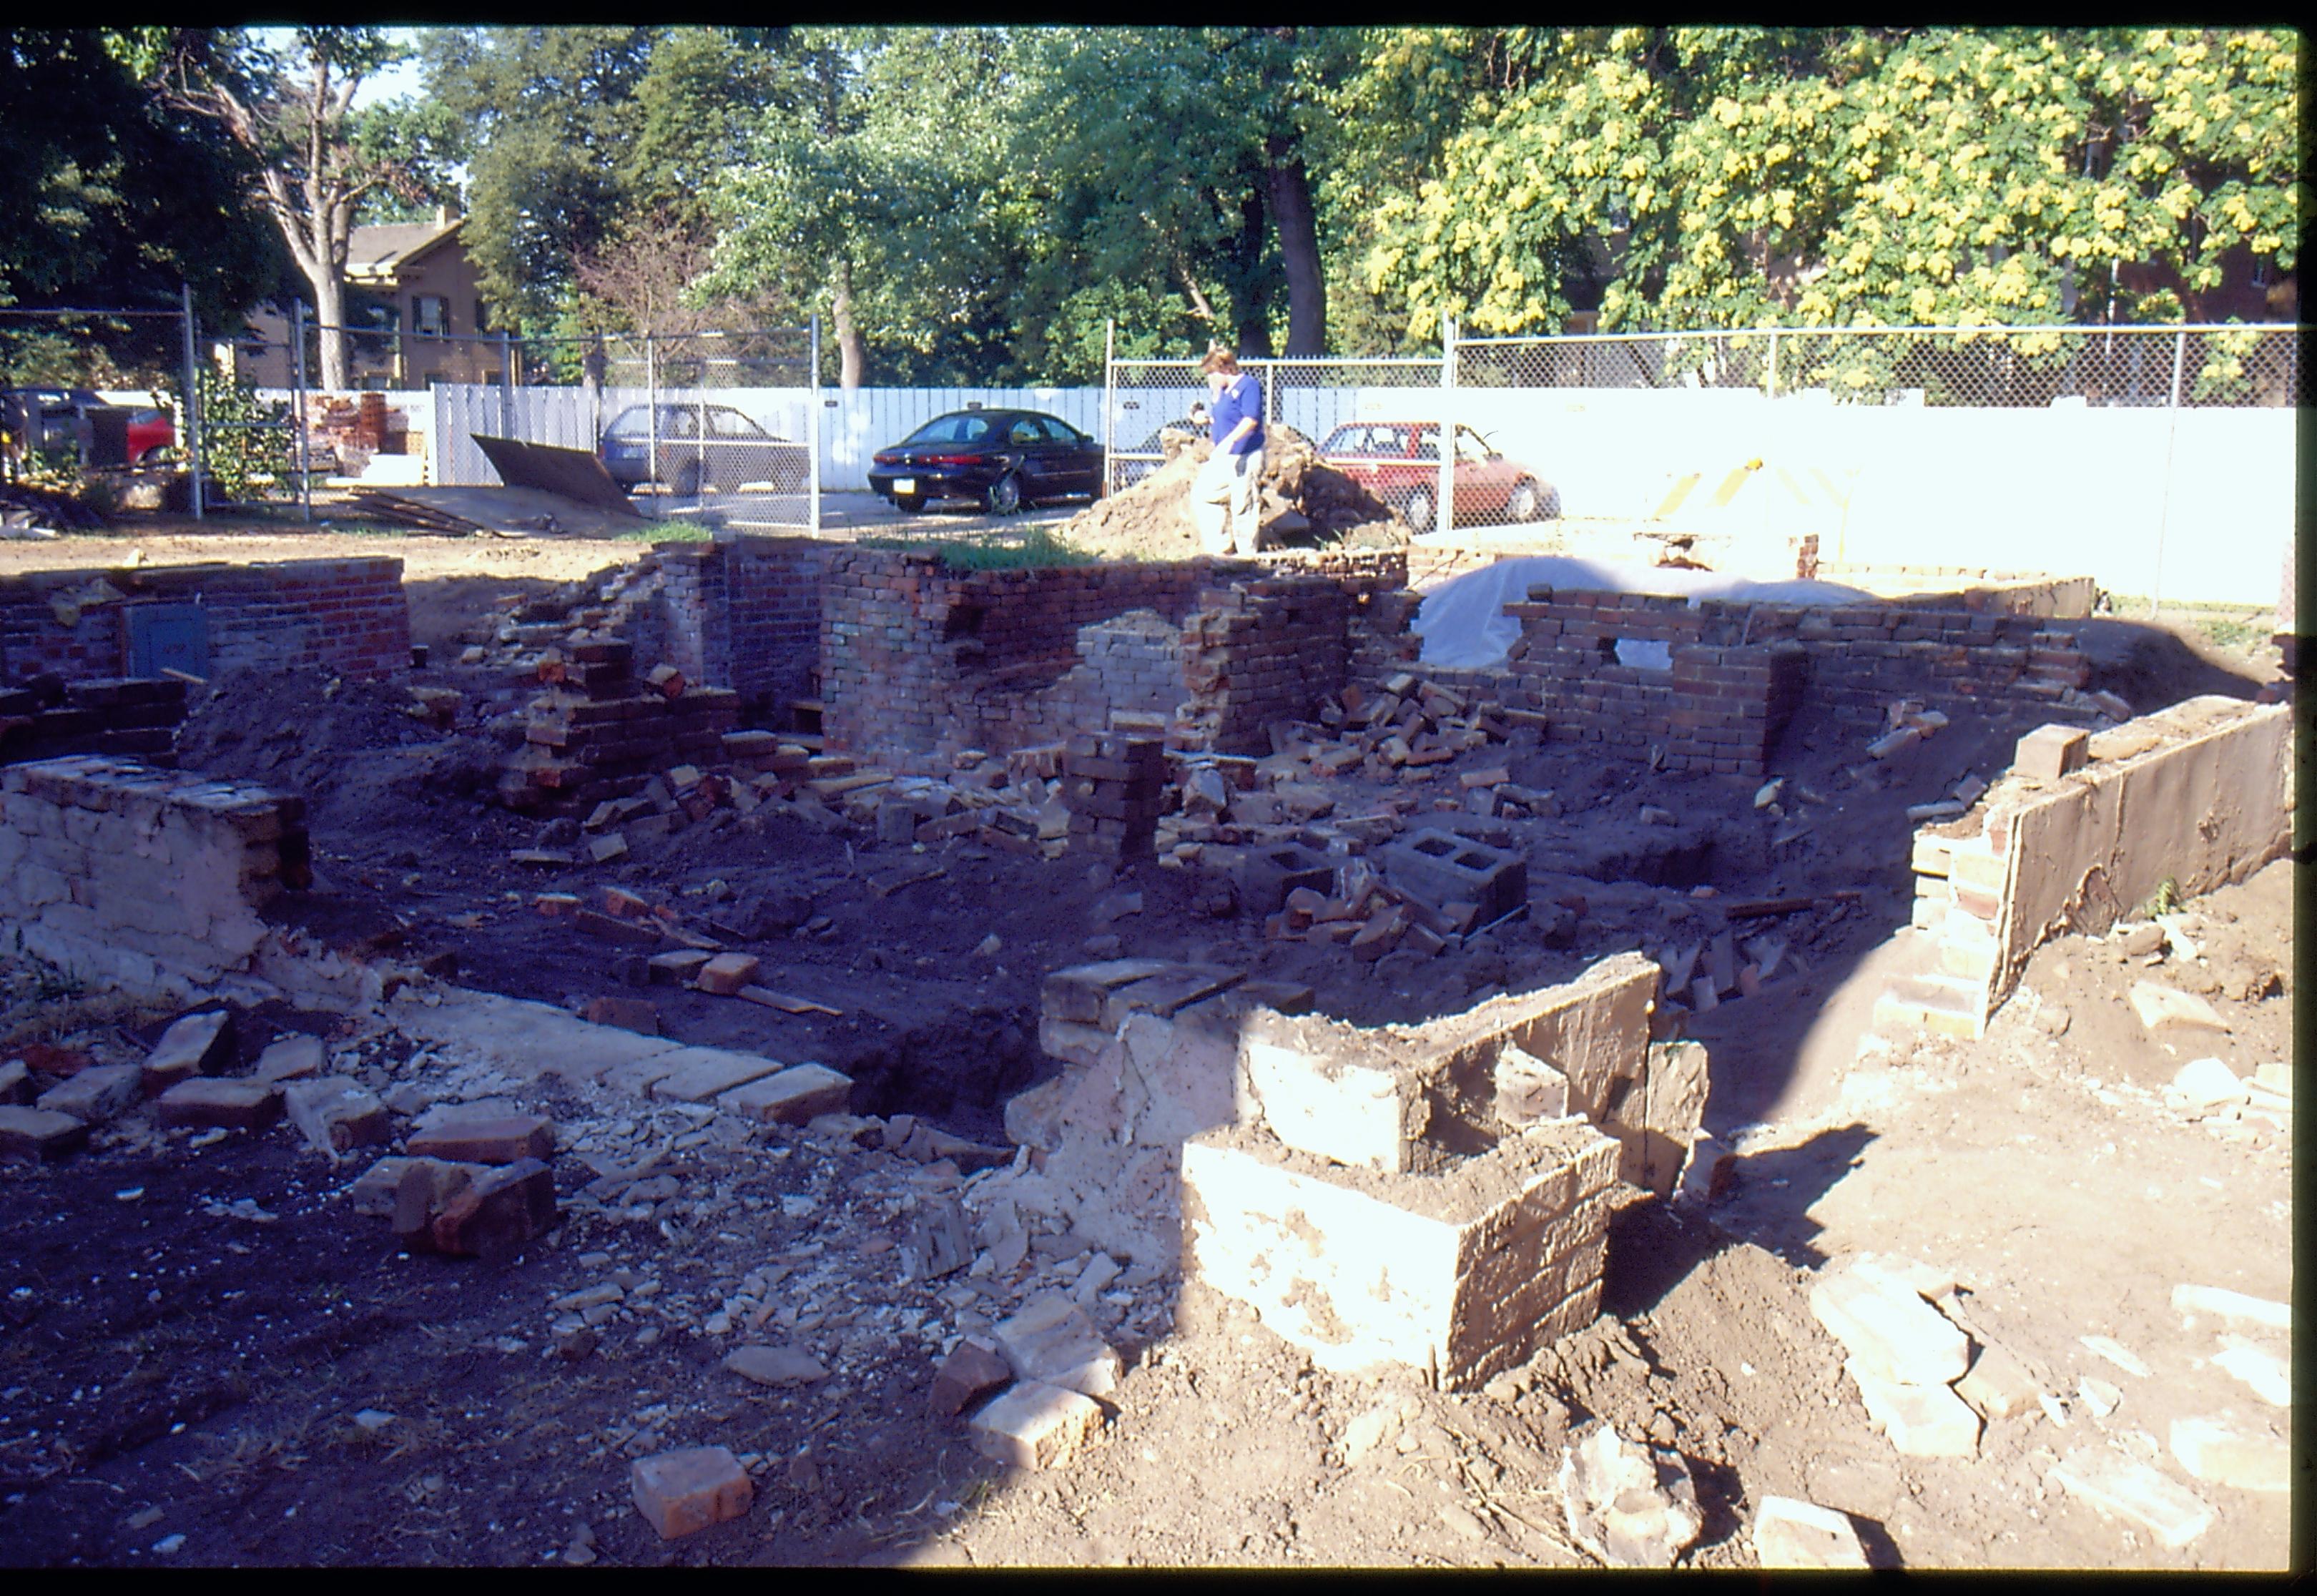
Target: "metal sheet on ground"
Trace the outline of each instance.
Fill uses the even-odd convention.
[[[510,487],[532,487],[616,513],[641,518],[598,457],[591,452],[472,433],[472,439]]]

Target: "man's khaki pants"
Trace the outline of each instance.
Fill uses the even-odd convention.
[[[1191,506],[1203,551],[1212,555],[1257,552],[1260,543],[1257,524],[1257,490],[1264,464],[1264,452],[1260,448],[1236,456],[1217,451],[1201,468],[1192,486]]]

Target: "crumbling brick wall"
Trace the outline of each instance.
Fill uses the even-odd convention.
[[[1936,607],[1931,601],[1809,606],[1541,589],[1506,611],[1523,623],[1507,664],[1507,704],[1545,714],[1552,738],[1597,744],[1609,753],[1679,770],[1759,776],[1785,726],[1797,714],[1867,733],[1881,727],[1892,701],[1910,697],[1929,705],[1970,703],[1980,713],[2037,718],[2089,718],[2097,709],[2080,695],[2090,670],[2071,630],[2029,613]]]
[[[371,557],[126,569],[31,572],[0,579],[0,672],[15,682],[52,672],[69,680],[122,677],[131,671],[129,613],[136,606],[154,603],[198,604],[205,613],[211,670],[323,668],[355,676],[388,676],[407,669],[410,644],[408,612],[398,558]]]
[[[807,538],[748,537],[711,544],[656,545],[646,575],[658,575],[658,602],[622,629],[641,664],[673,664],[691,680],[732,688],[747,711],[786,723],[788,705],[814,696],[820,660],[820,629],[824,586],[832,546]]]
[[[174,764],[174,735],[186,710],[186,682],[173,679],[96,678],[67,682],[50,677],[40,679],[37,687],[0,688],[0,762],[49,758],[69,753],[93,753],[133,755],[157,764]]]
[[[143,994],[206,989],[228,971],[247,970],[268,934],[259,913],[285,887],[303,887],[310,878],[303,800],[250,785],[158,770],[132,762],[87,754],[13,765],[0,771],[0,938],[85,980]]]

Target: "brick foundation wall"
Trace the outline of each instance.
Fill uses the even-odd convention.
[[[285,887],[302,887],[310,877],[303,800],[255,787],[97,756],[72,756],[0,769],[0,937],[86,981],[141,993],[199,991],[230,971],[247,969],[268,934],[258,913]]]
[[[820,657],[823,592],[833,546],[807,538],[752,537],[711,544],[656,545],[649,562],[661,582],[651,620],[626,629],[640,665],[671,663],[693,681],[730,687],[755,718],[787,725],[791,703],[815,696]]]
[[[0,763],[91,753],[135,756],[158,765],[174,764],[174,730],[184,716],[187,683],[174,679],[96,678],[66,683],[48,676],[36,688],[0,688]]]
[[[410,638],[400,559],[379,557],[114,570],[42,571],[0,579],[0,673],[15,682],[51,672],[70,680],[121,677],[130,670],[129,611],[144,603],[198,603],[206,613],[211,670],[321,668],[357,676],[392,675],[408,668]]]
[[[1595,744],[1618,756],[1648,761],[1655,750],[1669,770],[1759,776],[1785,726],[1797,714],[1866,734],[1881,727],[1890,702],[1910,697],[1932,707],[1969,702],[1979,713],[2026,719],[2089,719],[2098,710],[2080,695],[2090,671],[2071,631],[2030,613],[1934,607],[1927,601],[1816,607],[1685,599],[1606,592],[1558,592],[1539,588],[1528,602],[1506,606],[1523,629],[1508,656],[1505,703],[1548,715],[1552,738]],[[1662,647],[1663,667],[1618,659],[1619,641]]]

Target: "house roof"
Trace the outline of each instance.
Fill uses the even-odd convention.
[[[362,226],[351,229],[346,272],[349,279],[359,281],[387,281],[449,239],[463,226],[463,217],[445,222]]]

